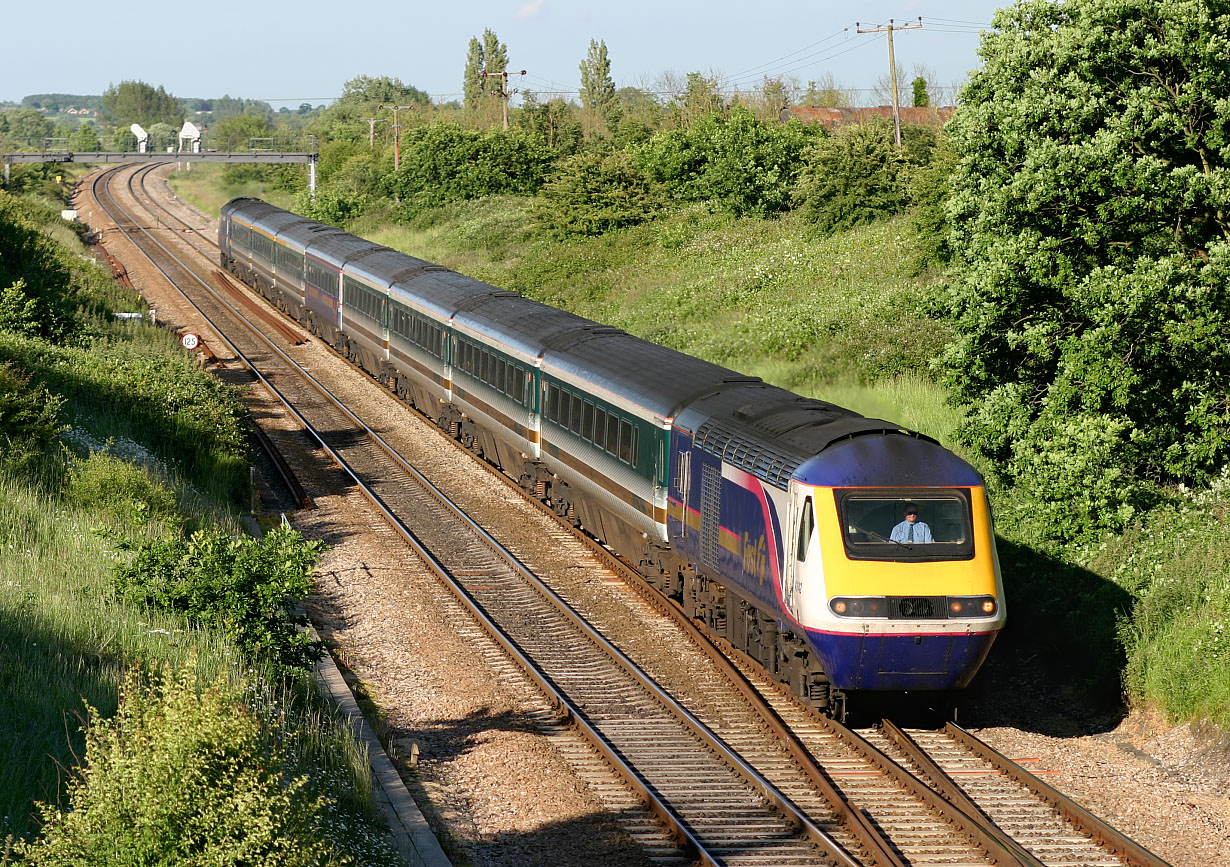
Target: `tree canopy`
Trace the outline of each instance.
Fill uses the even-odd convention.
[[[102,110],[106,118],[120,127],[126,127],[135,122],[146,128],[160,122],[175,126],[182,125],[184,112],[179,100],[167,93],[163,87],[155,88],[141,81],[124,81],[117,85],[112,85],[102,94]]]
[[[949,379],[975,408],[964,435],[1005,474],[1057,503],[1074,498],[1090,526],[1120,527],[1132,514],[1134,500],[1148,483],[1202,480],[1230,458],[1230,407],[1225,382],[1230,363],[1230,175],[1226,165],[1230,135],[1230,15],[1226,4],[1181,0],[1027,0],[999,12],[980,49],[985,65],[972,76],[950,130],[958,159],[948,205],[956,274],[948,299],[957,318],[957,339],[945,357]]]
[[[605,40],[596,41],[591,39],[586,59],[579,66],[581,77],[581,89],[580,94],[582,105],[587,109],[596,110],[605,118],[609,127],[614,126],[618,119],[618,103],[615,86],[611,74],[611,65]]]

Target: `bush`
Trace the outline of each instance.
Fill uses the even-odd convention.
[[[20,373],[10,365],[0,362],[0,460],[17,470],[26,467],[47,449],[63,428],[60,422],[60,411],[64,403],[63,398],[50,392],[42,385],[31,387],[31,377]]]
[[[75,505],[107,515],[120,523],[142,526],[155,520],[167,527],[178,529],[184,523],[175,494],[146,469],[105,452],[92,452],[86,458],[74,461],[69,471],[65,494]]]
[[[683,200],[706,201],[731,214],[765,216],[788,209],[791,204],[792,191],[802,164],[801,155],[808,142],[823,133],[817,128],[804,126],[795,119],[785,125],[760,121],[746,108],[736,107],[727,116],[717,112],[707,114],[690,127],[659,133],[633,152],[636,162],[653,180],[663,184],[669,193]]]
[[[625,152],[618,151],[610,154],[586,153],[567,158],[552,178],[543,188],[534,203],[532,214],[539,224],[559,237],[599,235],[608,231],[640,223],[650,218],[660,206],[645,175],[639,171]]]
[[[818,140],[806,152],[794,197],[804,216],[819,232],[828,233],[851,228],[903,212],[909,202],[907,156],[895,143],[893,125],[887,121],[878,118],[865,123],[843,126],[835,135]]]
[[[320,657],[320,647],[295,626],[306,623],[306,617],[290,615],[287,607],[311,592],[310,576],[324,549],[323,543],[303,540],[297,531],[282,526],[270,532],[263,540],[230,538],[218,529],[199,530],[186,538],[177,536],[140,543],[131,561],[116,568],[115,579],[116,590],[129,601],[183,614],[196,624],[219,628],[252,657],[270,662],[289,675],[302,674]]]
[[[319,832],[319,818],[329,801],[307,793],[307,776],[289,777],[281,752],[263,732],[261,722],[221,677],[199,694],[192,665],[175,672],[155,666],[144,680],[134,670],[123,683],[117,715],[108,721],[90,706],[84,768],[68,783],[68,810],[40,804],[44,827],[40,839],[17,847],[26,864],[48,867],[143,867],[156,864],[217,865],[259,864],[263,867],[319,867],[349,863]]]
[[[542,185],[552,165],[553,155],[541,138],[516,129],[479,132],[467,130],[455,124],[440,123],[413,129],[403,136],[401,168],[390,175],[388,181],[389,192],[417,208],[439,205],[452,201],[502,194],[535,194]]]

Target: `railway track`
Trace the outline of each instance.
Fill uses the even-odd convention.
[[[332,398],[323,381],[338,374],[318,369],[314,380],[285,353],[302,335],[284,324],[267,339],[254,334],[272,327],[245,302],[227,298],[160,242],[149,256],[169,260],[159,266],[214,326],[237,358],[244,358],[266,385],[292,406],[301,423],[370,496],[388,520],[450,586],[484,631],[549,694],[562,715],[580,728],[646,807],[640,835],[663,862],[686,860],[715,864],[1162,864],[1101,830],[1093,832],[1061,817],[1059,827],[1042,823],[1040,811],[1057,811],[1038,795],[993,796],[989,787],[970,786],[972,800],[962,800],[953,779],[971,772],[937,743],[923,749],[944,757],[925,769],[899,740],[889,740],[890,725],[856,734],[803,708],[746,660],[726,661],[671,605],[600,577],[606,595],[581,592],[585,582],[553,581],[538,545],[514,539],[502,543],[399,456],[399,444],[385,443]],[[143,236],[172,235],[180,246],[192,228],[168,214]],[[158,207],[155,197],[135,187],[147,175],[138,170],[127,177],[133,197]],[[666,827],[679,848],[672,852],[653,841]],[[190,243],[197,255],[213,260],[208,237]],[[593,570],[603,570],[604,549],[592,547]],[[135,235],[141,237],[138,222],[117,213]],[[1007,777],[1003,770],[983,768],[979,776]],[[591,545],[560,526],[558,536]],[[914,731],[915,742],[926,742],[930,733]],[[1098,833],[1111,843],[1093,843],[1090,834]]]

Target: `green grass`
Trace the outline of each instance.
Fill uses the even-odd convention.
[[[202,211],[214,215],[218,214],[222,205],[234,197],[247,196],[259,198],[283,208],[290,209],[294,208],[294,194],[281,189],[274,189],[268,184],[258,181],[247,181],[236,184],[227,184],[222,181],[226,165],[210,163],[196,163],[188,170],[174,170],[169,175],[170,185],[177,195]]]
[[[691,206],[652,223],[572,243],[559,243],[532,231],[527,199],[508,197],[454,205],[408,228],[367,223],[354,228],[367,238],[601,322],[615,325],[652,341],[764,378],[802,393],[828,399],[832,387],[851,397],[864,385],[871,390],[857,402],[894,409],[903,388],[917,388],[927,381],[927,363],[944,344],[948,326],[923,312],[930,281],[912,274],[912,251],[903,220],[889,221],[827,238],[808,239],[801,223],[791,216],[778,220],[736,219]],[[909,386],[876,386],[876,382],[900,379]]]
[[[107,713],[115,709],[116,689],[125,666],[151,656],[182,662],[195,652],[204,675],[238,663],[236,651],[211,633],[189,631],[180,620],[116,604],[111,593],[111,571],[117,555],[113,545],[95,530],[104,525],[100,514],[38,491],[26,481],[3,473],[0,477],[0,648],[0,817],[0,834],[28,835],[32,830],[32,798],[56,803],[64,772],[81,753],[80,719],[86,702]]]

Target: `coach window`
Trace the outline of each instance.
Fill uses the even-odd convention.
[[[575,434],[580,434],[582,418],[582,408],[583,400],[578,396],[573,394],[571,404],[570,430]]]
[[[581,434],[584,439],[592,441],[594,437],[593,433],[594,421],[594,405],[586,400],[583,405],[583,414],[581,426]]]
[[[556,422],[558,419],[559,393],[558,388],[553,385],[549,385],[547,389],[547,400],[546,415],[549,421]]]
[[[634,434],[635,430],[630,422],[621,420],[620,424],[619,457],[621,461],[629,464],[633,464],[633,448]]]
[[[605,410],[600,407],[595,407],[595,415],[593,429],[593,440],[594,444],[601,448],[606,449],[606,433],[607,415]]]

